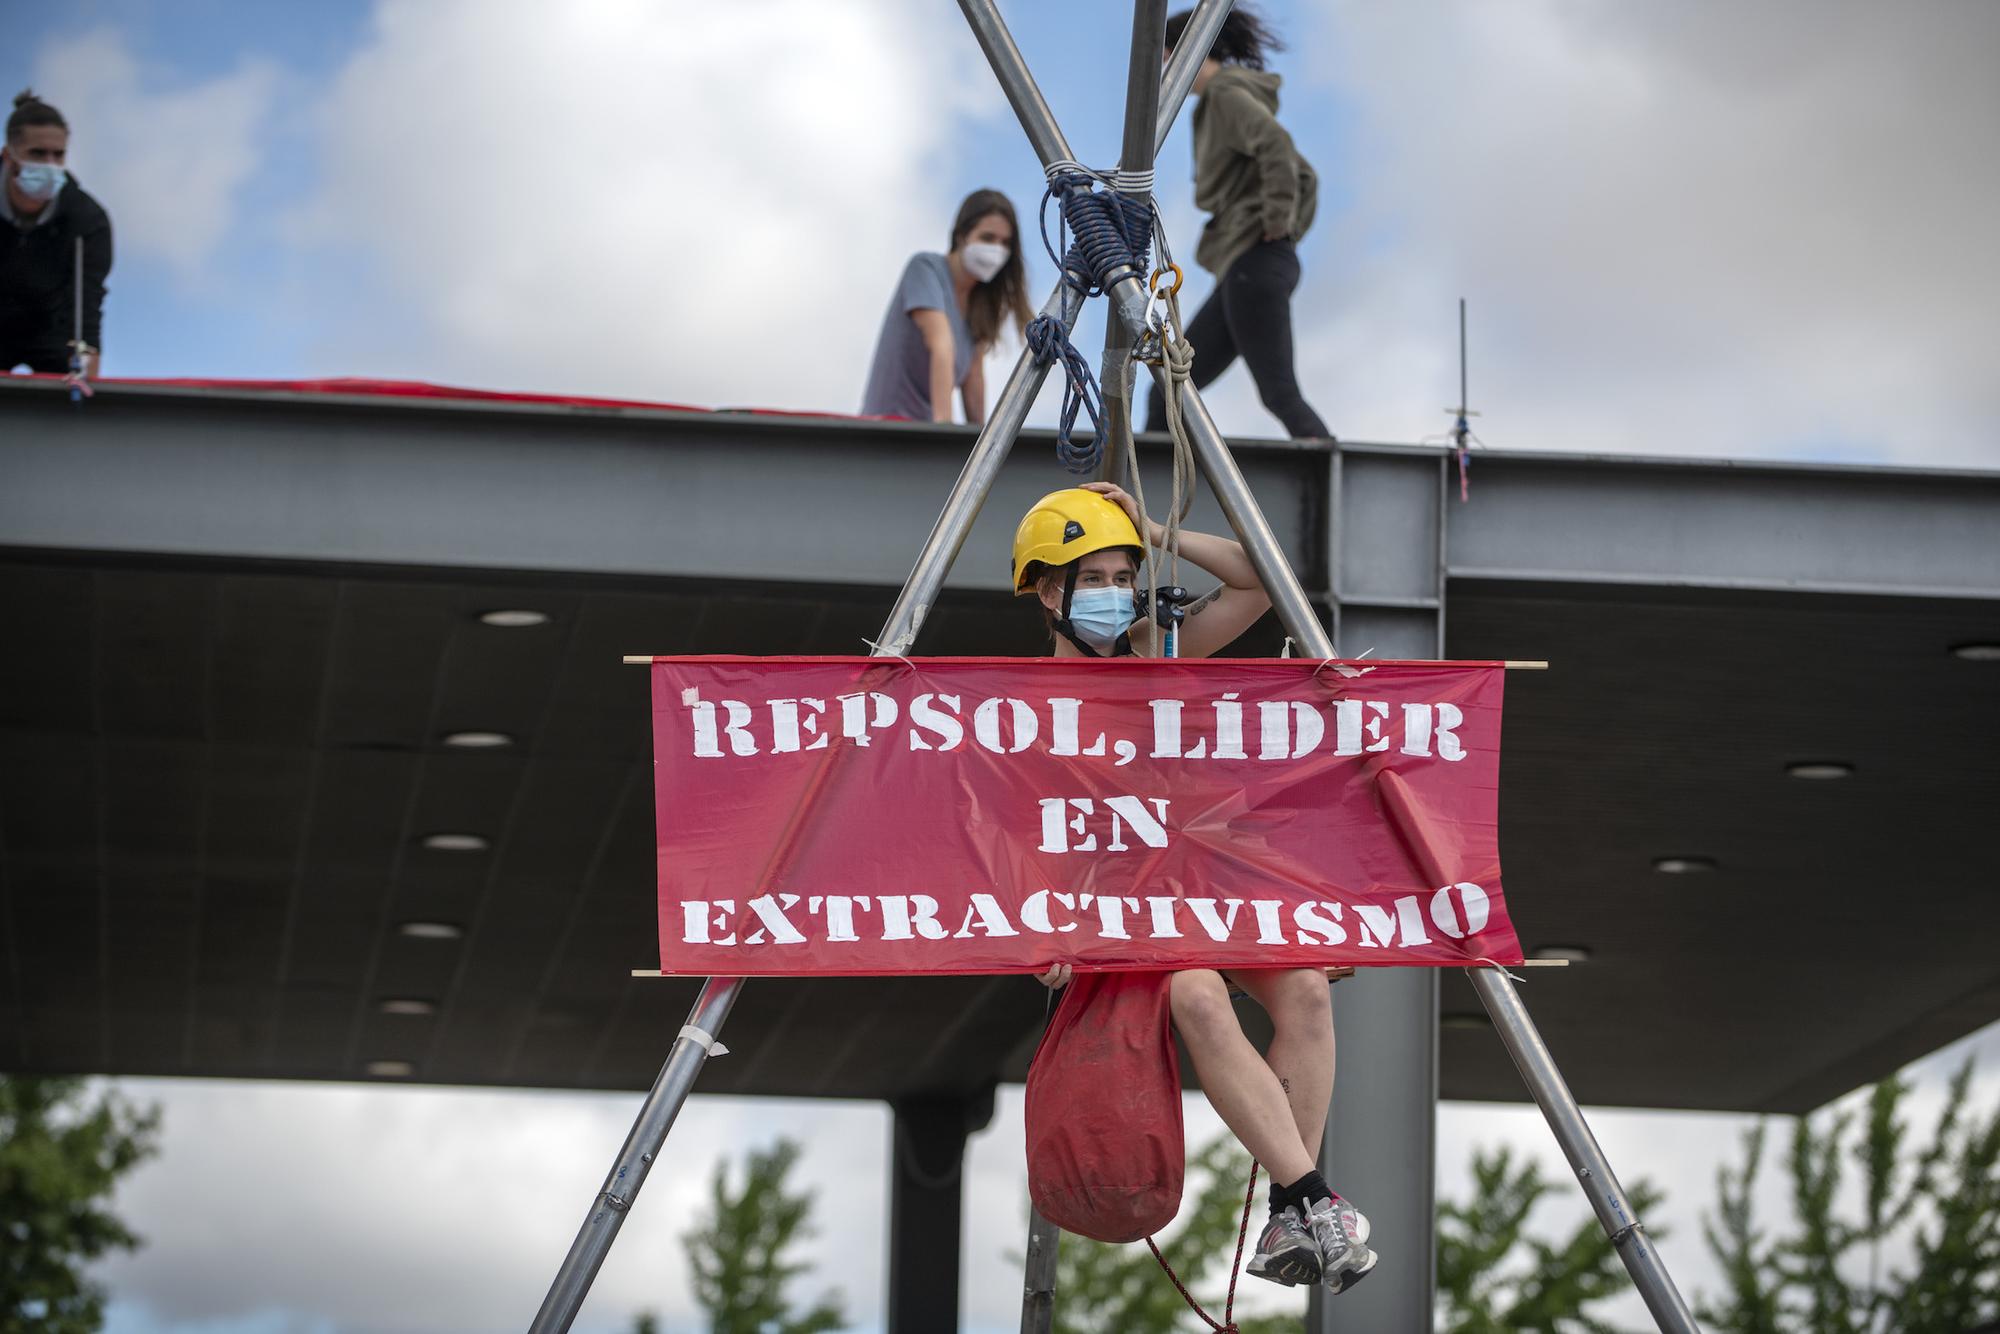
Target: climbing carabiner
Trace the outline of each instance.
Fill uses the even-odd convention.
[[[1162,296],[1177,297],[1183,281],[1183,272],[1177,264],[1169,262],[1166,266],[1155,271],[1152,277],[1152,294],[1156,299]],[[1162,280],[1170,275],[1172,279],[1171,288],[1163,288]]]

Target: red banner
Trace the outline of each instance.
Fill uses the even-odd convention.
[[[1496,827],[1503,670],[1499,663],[1317,662],[1297,659],[1112,660],[686,657],[657,659],[652,667],[662,970],[703,976],[1040,972],[1058,960],[1094,970],[1519,962],[1523,958],[1502,899]]]

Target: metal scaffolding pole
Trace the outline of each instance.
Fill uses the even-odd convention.
[[[529,1334],[568,1332],[616,1235],[712,1049],[743,980],[711,977],[705,984],[532,1325]],[[1510,982],[1499,969],[1473,969],[1471,979],[1659,1326],[1676,1334],[1696,1328]],[[995,404],[874,645],[876,656],[903,654],[910,649],[1048,373],[1025,350]],[[1197,391],[1184,383],[1179,393],[1198,461],[1290,634],[1314,657],[1332,658],[1335,647],[1299,584]],[[1145,171],[1166,136],[1230,7],[1228,0],[1201,0],[1170,60],[1153,103],[1139,65],[1162,48],[1164,0],[1137,0],[1121,172]],[[966,17],[1045,169],[1071,161],[1069,145],[991,0],[959,0]],[[1055,1260],[1061,1232],[1035,1214],[1022,1329],[1045,1330],[1053,1314]],[[1135,342],[1144,332],[1147,301],[1143,275],[1126,270],[1111,281],[1112,324]],[[1061,281],[1042,309],[1072,328],[1080,309],[1081,298]],[[1129,359],[1121,371],[1129,446]],[[1137,156],[1148,138],[1152,145],[1141,168]]]
[[[1659,1329],[1674,1334],[1698,1334],[1697,1324],[1652,1243],[1512,983],[1500,968],[1467,969],[1471,981],[1492,1018],[1495,1028],[1563,1150],[1605,1233],[1611,1241]]]
[[[1160,64],[1164,56],[1166,0],[1137,0],[1135,7],[1120,159],[1113,188],[1126,198],[1143,202],[1151,200],[1159,101]],[[1115,480],[1123,476],[1123,466],[1133,447],[1135,354],[1140,334],[1122,319],[1107,320],[1101,371],[1104,442],[1098,478]]]
[[[570,1327],[688,1095],[741,988],[741,979],[708,979],[641,1110],[530,1328],[530,1334],[560,1334]]]

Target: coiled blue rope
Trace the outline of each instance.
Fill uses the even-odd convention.
[[[1065,378],[1063,401],[1057,428],[1057,456],[1068,471],[1077,475],[1095,471],[1102,456],[1101,394],[1085,359],[1070,340],[1060,318],[1044,314],[1031,322],[1024,333],[1027,345],[1038,364],[1046,366],[1060,358]],[[1088,413],[1093,435],[1087,444],[1077,444],[1072,435],[1080,411]]]
[[[1060,272],[1062,282],[1085,299],[1104,292],[1122,267],[1144,281],[1155,219],[1151,199],[1097,188],[1093,178],[1080,172],[1058,171],[1052,176],[1041,205],[1040,222],[1045,248]],[[1075,475],[1096,470],[1104,452],[1100,390],[1083,355],[1075,348],[1060,318],[1044,314],[1031,322],[1025,332],[1027,345],[1039,366],[1050,366],[1060,358],[1065,377],[1064,398],[1057,431],[1057,458]],[[1078,444],[1072,437],[1078,414],[1087,413],[1094,431],[1090,443]],[[1057,239],[1061,242],[1061,254],[1048,231],[1048,203],[1058,201]]]

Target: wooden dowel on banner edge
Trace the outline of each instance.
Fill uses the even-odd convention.
[[[658,969],[632,969],[629,976],[635,978],[694,977],[706,975],[693,973],[667,973]],[[1531,959],[1515,965],[1507,965],[1504,967],[1568,967],[1571,961],[1566,959]],[[1496,967],[1501,965],[1481,964],[1463,965],[1468,968]],[[1329,969],[1329,973],[1341,970]]]
[[[1549,665],[1546,660],[1505,660],[1502,665],[1506,670],[1547,670]],[[656,660],[656,655],[622,655],[623,665],[652,665]]]

